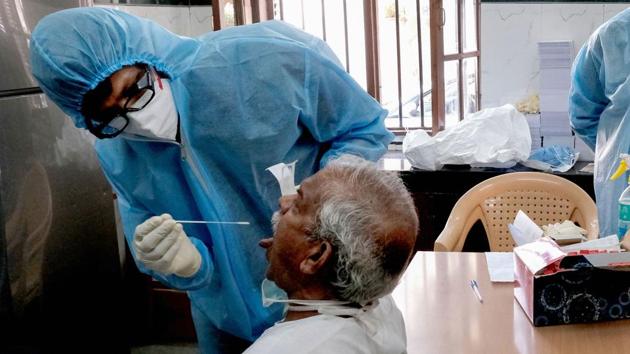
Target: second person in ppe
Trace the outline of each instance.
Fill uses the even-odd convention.
[[[569,113],[572,127],[577,135],[595,151],[595,161],[594,180],[600,232],[601,236],[617,234],[618,200],[626,185],[627,178],[621,178],[615,181],[609,180],[618,165],[620,153],[630,153],[630,9],[626,9],[601,26],[581,49],[575,60],[572,72],[572,83],[569,104]]]
[[[125,234],[139,269],[169,286],[188,291],[200,346],[203,353],[224,352],[221,339],[228,335],[251,342],[282,316],[282,306],[262,307],[260,288],[266,266],[265,254],[256,246],[262,237],[271,234],[270,219],[280,192],[275,178],[266,168],[279,162],[298,161],[295,174],[297,183],[325,166],[329,160],[342,154],[352,154],[376,161],[383,153],[393,137],[382,124],[386,112],[339,66],[338,61],[324,42],[283,23],[275,21],[223,30],[195,38],[177,36],[150,21],[110,9],[84,8],[61,11],[45,17],[34,30],[31,43],[31,69],[45,93],[71,117],[77,127],[88,129],[99,138],[95,146],[103,171],[116,192]],[[179,225],[172,220],[248,221],[251,225]]]

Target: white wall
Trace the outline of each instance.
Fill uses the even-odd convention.
[[[128,5],[96,5],[102,7],[114,8],[120,10],[139,16],[151,19],[173,32],[180,35],[187,36],[197,36],[213,30],[212,12],[212,6],[150,6]]]
[[[489,107],[516,102],[538,93],[539,82],[538,71],[537,42],[552,40],[573,40],[575,54],[596,28],[608,19],[628,7],[629,3],[586,4],[548,3],[544,4],[492,3],[482,3],[481,8],[481,89],[482,107]],[[138,6],[134,5],[120,6],[101,5],[105,7],[111,7],[154,20],[175,33],[187,36],[196,36],[212,30],[212,6]]]
[[[482,107],[489,107],[516,102],[538,92],[539,85],[537,47],[537,42],[553,40],[572,40],[574,44],[574,54],[576,54],[595,29],[608,19],[628,7],[629,3],[593,4],[548,4],[481,3],[481,89]]]

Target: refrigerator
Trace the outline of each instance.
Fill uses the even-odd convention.
[[[43,94],[30,74],[29,55],[29,35],[39,20],[47,14],[66,8],[92,5],[90,0],[0,0],[0,353],[112,353],[127,352],[122,287],[120,241],[116,228],[112,191],[101,171],[93,148],[94,138],[85,131],[75,128],[70,119]]]

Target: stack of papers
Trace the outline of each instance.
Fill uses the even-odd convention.
[[[559,40],[557,41],[549,41],[539,42],[538,45],[539,54],[541,57],[541,67],[550,68],[562,68],[571,67],[573,50],[573,42],[568,40]]]
[[[557,135],[547,135],[543,137],[543,146],[549,146],[556,145],[567,146],[573,148],[575,148],[575,137],[570,135],[563,135],[565,136]]]
[[[559,145],[574,147],[574,143],[572,133],[569,122],[568,107],[568,101],[571,79],[570,73],[571,69],[573,54],[573,41],[555,41],[551,42],[538,42],[538,51],[540,63],[540,98],[541,126],[540,128],[544,146]]]
[[[531,150],[533,151],[541,147],[542,147],[541,128],[540,118],[540,114],[525,114],[530,130],[532,141]]]
[[[564,112],[541,111],[541,131],[544,136],[571,136],[572,134],[568,112],[568,106]],[[558,100],[566,100],[569,98],[565,97],[559,97]],[[556,98],[547,98],[550,100]]]
[[[586,143],[584,143],[581,139],[576,137],[575,142],[575,149],[578,153],[579,151],[579,156],[578,160],[581,161],[587,161],[591,162],[594,161],[594,153]]]

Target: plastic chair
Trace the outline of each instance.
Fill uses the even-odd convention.
[[[570,220],[587,230],[587,239],[594,239],[598,237],[597,209],[593,200],[585,191],[571,181],[550,174],[535,172],[518,172],[496,176],[480,183],[472,188],[459,199],[451,212],[444,229],[436,240],[434,246],[434,251],[461,251],[471,227],[480,219],[486,232],[491,251],[511,251],[515,245],[507,225],[512,223],[518,211],[522,210],[539,226]]]

